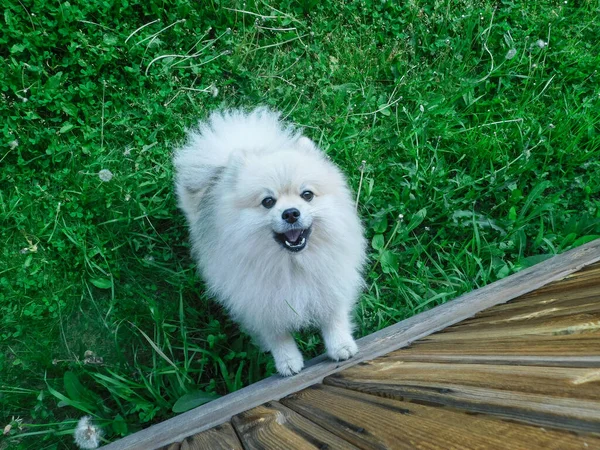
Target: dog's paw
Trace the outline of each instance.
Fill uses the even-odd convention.
[[[332,345],[327,349],[327,353],[330,358],[335,361],[341,361],[349,359],[353,356],[358,352],[358,348],[354,340],[351,339],[343,342],[336,343],[336,345]]]
[[[297,356],[295,357],[289,357],[284,359],[276,360],[275,361],[276,368],[279,374],[286,377],[294,375],[300,372],[304,366],[304,362],[302,356]]]

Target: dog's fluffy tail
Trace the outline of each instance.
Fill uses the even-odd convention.
[[[206,190],[218,177],[234,153],[247,151],[268,153],[284,147],[299,139],[300,133],[292,127],[285,126],[281,123],[279,114],[264,108],[259,108],[249,112],[235,110],[212,113],[206,121],[199,123],[197,127],[189,132],[186,144],[175,152],[174,159],[176,190],[180,207],[190,222],[195,221],[199,211],[199,203]]]

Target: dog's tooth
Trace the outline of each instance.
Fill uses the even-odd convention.
[[[288,241],[286,240],[285,242],[287,246],[292,247],[292,244]]]

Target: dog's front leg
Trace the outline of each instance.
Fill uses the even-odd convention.
[[[304,365],[303,357],[290,333],[262,333],[261,340],[272,354],[274,358],[277,371],[283,376],[291,376],[301,371]]]
[[[335,361],[346,360],[353,356],[358,352],[358,348],[352,336],[352,325],[350,319],[350,311],[336,311],[322,326],[322,333],[327,351],[328,356]]]

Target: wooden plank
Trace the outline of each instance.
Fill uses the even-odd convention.
[[[584,289],[572,290],[556,293],[548,293],[525,299],[520,298],[503,305],[498,305],[481,312],[473,317],[451,327],[466,326],[487,321],[491,323],[496,320],[527,320],[529,314],[533,315],[537,311],[542,311],[548,313],[554,313],[554,315],[560,315],[568,312],[570,308],[583,311],[598,311],[600,308],[600,278],[597,284]]]
[[[408,345],[416,340],[454,324],[494,305],[501,304],[537,289],[554,281],[562,279],[586,266],[600,260],[600,238],[562,254],[444,304],[405,320],[358,340],[359,354],[349,360],[341,362],[328,361],[324,355],[309,361],[302,372],[291,378],[271,377],[204,405],[105,446],[106,450],[135,449],[146,450],[182,440],[188,435],[197,433],[227,421],[234,415],[273,399],[277,399],[321,381],[324,377],[365,360],[372,359]]]
[[[577,286],[561,287],[565,281],[554,283],[559,291],[532,296],[526,299],[520,298],[508,304],[495,306],[484,311],[471,318],[449,327],[422,340],[423,343],[442,342],[457,342],[466,340],[475,341],[511,338],[521,338],[529,340],[532,335],[549,335],[556,336],[576,334],[597,335],[600,340],[600,272],[594,283],[582,289]]]
[[[565,449],[600,448],[600,439],[593,436],[579,436],[573,433],[541,428],[521,423],[507,421],[485,415],[469,414],[453,409],[383,398],[349,390],[327,386],[316,385],[303,391],[294,394],[281,401],[287,406],[362,449],[465,449]]]
[[[389,357],[399,357],[406,361],[422,361],[441,362],[446,361],[459,362],[463,360],[470,363],[474,361],[513,360],[517,362],[522,361],[541,362],[549,358],[553,358],[558,361],[571,361],[573,365],[582,364],[582,367],[598,367],[600,352],[600,340],[598,334],[571,334],[573,335],[545,336],[528,335],[525,341],[518,336],[506,338],[498,337],[489,339],[446,341],[441,342],[435,341],[417,343],[409,348],[402,349],[389,353]]]
[[[588,271],[586,273],[595,275],[585,280],[581,280],[577,276],[589,267],[587,267],[562,280],[554,282],[537,290],[510,301],[504,304],[500,304],[480,312],[473,317],[458,324],[460,326],[475,322],[481,319],[503,315],[509,315],[518,311],[523,312],[529,310],[533,312],[536,308],[553,307],[564,308],[568,306],[577,305],[598,305],[600,302],[600,264],[597,263],[590,267],[596,268],[593,272]]]
[[[577,432],[600,432],[600,370],[548,367],[413,363],[403,361],[399,359],[382,358],[363,365],[354,367],[333,375],[323,380],[327,384],[396,399],[431,402],[466,410],[494,415],[539,425],[565,429]]]
[[[232,426],[228,421],[222,424],[210,429],[186,438],[181,443],[180,450],[204,450],[208,449],[213,450],[242,450],[243,448]]]
[[[568,276],[561,282],[561,286],[556,283],[552,283],[545,286],[539,290],[540,294],[550,293],[564,290],[564,288],[570,289],[573,287],[578,288],[585,287],[590,285],[597,284],[597,281],[600,275],[600,264],[591,264]]]
[[[398,357],[393,358],[379,358],[334,374],[324,379],[324,383],[363,391],[362,384],[368,384],[370,389],[376,389],[375,393],[379,393],[377,386],[385,386],[386,396],[391,387],[398,386],[433,387],[437,389],[447,385],[486,388],[511,392],[516,396],[522,393],[539,395],[549,403],[553,402],[555,397],[586,400],[591,402],[596,415],[600,416],[600,369],[526,366],[511,366],[499,365],[426,363],[422,362],[407,362]]]
[[[453,363],[456,364],[500,364],[509,365],[532,366],[563,367],[594,368],[600,367],[600,356],[566,356],[512,355],[492,355],[444,354],[435,353],[421,354],[417,353],[406,354],[402,359],[406,361],[421,362]]]
[[[243,442],[245,450],[279,450],[284,449],[288,450],[301,449],[356,449],[356,447],[345,441],[277,402],[273,401],[232,417],[232,422]]]
[[[600,340],[600,311],[585,312],[577,314],[569,314],[557,316],[552,314],[552,310],[547,312],[542,310],[532,314],[536,314],[528,319],[505,322],[500,322],[493,324],[485,323],[472,326],[451,327],[440,333],[433,334],[423,339],[423,343],[436,342],[451,342],[456,343],[464,341],[483,340],[491,340],[499,338],[521,338],[526,346],[529,337],[546,336],[583,335]]]
[[[510,326],[517,324],[531,323],[534,321],[542,322],[549,319],[582,314],[600,314],[600,298],[591,301],[584,299],[579,299],[568,305],[558,303],[550,304],[543,307],[530,307],[517,309],[509,311],[498,311],[492,315],[478,316],[450,327],[442,331],[460,331],[461,329],[472,330],[478,327],[485,327],[501,325]]]

